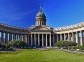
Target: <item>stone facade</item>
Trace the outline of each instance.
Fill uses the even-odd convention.
[[[65,40],[75,42],[79,45],[83,45],[84,39],[84,23],[83,22],[81,23],[76,24],[68,26],[63,27],[53,28],[49,26],[46,25],[46,17],[41,8],[40,8],[39,12],[36,14],[36,18],[35,16],[36,21],[35,25],[32,26],[27,29],[25,29],[9,26],[4,24],[0,24],[0,43],[4,43],[3,44],[7,43],[12,40],[18,40],[25,41],[28,45],[30,47],[49,47],[54,46],[54,45],[56,42],[64,40],[65,42]]]

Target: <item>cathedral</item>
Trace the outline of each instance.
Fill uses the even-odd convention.
[[[50,27],[46,25],[46,17],[44,13],[40,7],[40,10],[38,12],[35,17],[36,21],[35,25],[31,26],[29,29],[31,37],[30,40],[31,38],[31,43],[30,44],[36,47],[50,47],[54,45],[54,37],[53,28]]]
[[[77,24],[61,27],[53,28],[47,25],[46,24],[46,16],[42,10],[42,8],[40,8],[35,17],[35,25],[33,25],[27,29],[17,28],[19,27],[13,27],[8,25],[2,24],[0,24],[0,43],[4,44],[7,43],[12,40],[19,40],[23,41],[27,43],[29,47],[36,47],[34,48],[39,47],[50,47],[54,46],[55,43],[59,41],[68,41],[75,42],[79,45],[83,45],[84,39],[84,22],[82,22]]]

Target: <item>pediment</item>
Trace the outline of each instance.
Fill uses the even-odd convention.
[[[51,31],[51,28],[46,26],[37,26],[33,28],[32,27],[31,31]]]

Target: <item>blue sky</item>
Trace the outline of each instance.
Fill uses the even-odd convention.
[[[84,22],[84,0],[0,0],[0,23],[4,23],[9,25],[22,27],[23,28],[27,28],[31,26],[32,25],[34,25],[35,21],[35,16],[38,11],[40,6],[41,6],[47,18],[47,25],[51,26],[52,27],[56,27],[69,25],[81,22]]]

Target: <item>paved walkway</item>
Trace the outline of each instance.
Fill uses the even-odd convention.
[[[67,49],[62,49],[62,51],[73,53],[82,54],[84,54],[84,52],[75,50],[72,51]]]

